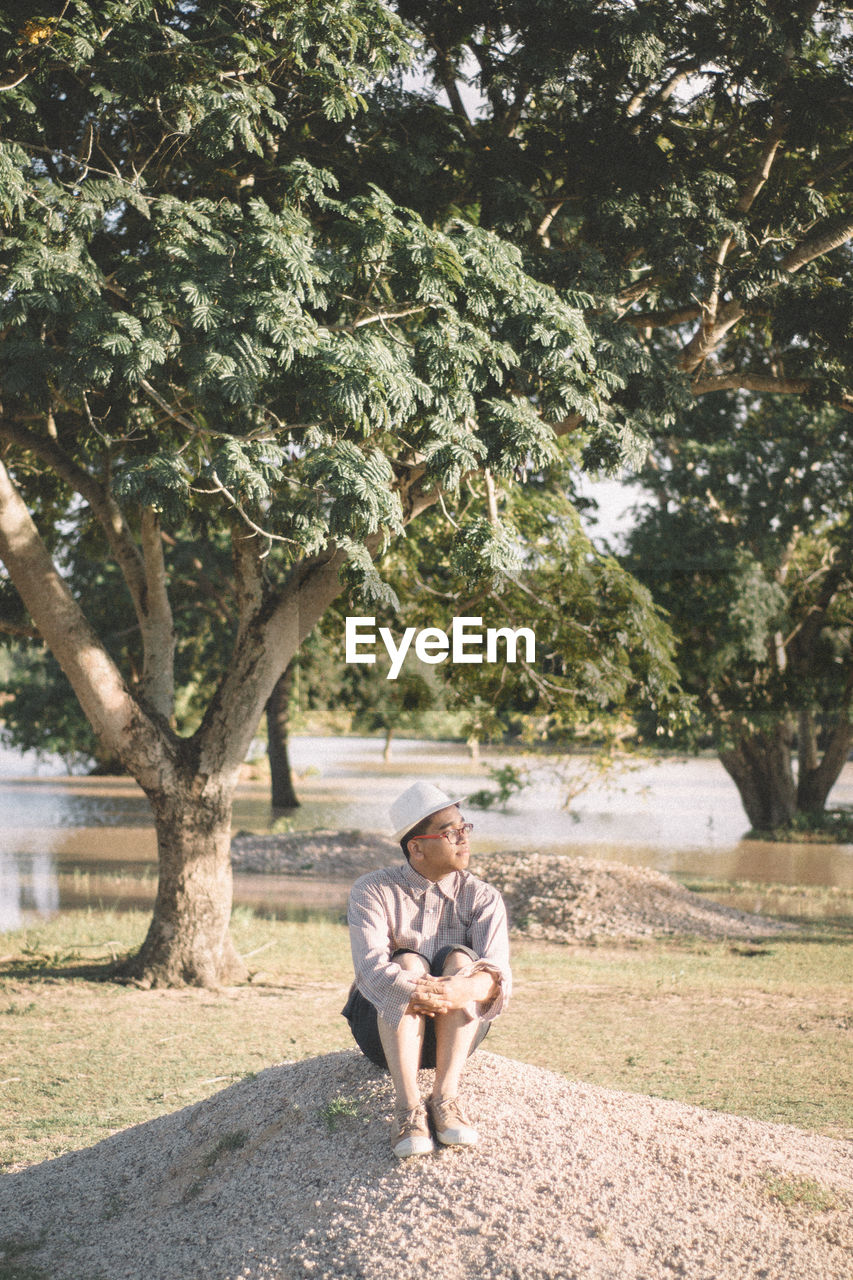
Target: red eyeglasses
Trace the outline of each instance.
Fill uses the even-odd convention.
[[[444,832],[417,836],[416,839],[447,839],[450,844],[459,845],[474,829],[472,823],[466,823],[459,827],[452,828]]]

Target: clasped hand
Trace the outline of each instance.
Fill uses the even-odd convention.
[[[441,977],[425,976],[418,979],[407,1012],[432,1017],[462,1008],[469,1003],[473,996],[471,978],[454,975]]]

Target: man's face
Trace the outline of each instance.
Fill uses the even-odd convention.
[[[467,834],[460,844],[454,844],[445,838],[434,838],[459,828],[465,823],[458,806],[453,805],[439,811],[431,816],[429,828],[425,834],[430,838],[417,837],[409,843],[410,863],[418,873],[434,882],[455,871],[467,869],[470,856],[470,851]]]

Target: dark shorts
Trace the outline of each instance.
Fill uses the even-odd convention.
[[[377,1008],[354,986],[341,1014],[348,1020],[354,1039],[367,1058],[377,1066],[387,1069],[387,1064],[379,1033]],[[462,945],[452,944],[440,949],[431,962],[423,957],[431,975],[440,976],[449,955],[455,951],[461,951],[473,960],[480,959],[474,951]],[[426,1018],[424,1037],[420,1067],[430,1069],[435,1068],[436,1056],[435,1026],[432,1018]],[[473,1053],[488,1033],[490,1024],[486,1022],[481,1022],[469,1053]],[[392,958],[404,953],[421,954],[400,949]]]

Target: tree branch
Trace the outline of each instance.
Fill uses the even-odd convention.
[[[235,593],[238,615],[238,627],[236,645],[239,649],[260,611],[264,601],[263,561],[264,557],[263,545],[258,535],[235,523],[231,538]]]
[[[162,397],[146,379],[141,378],[138,383],[147,396],[152,400],[172,419],[195,435],[200,434],[200,429],[197,424],[180,413]]]
[[[454,71],[447,52],[432,44],[433,52],[436,58],[436,64],[440,82],[447,96],[453,115],[461,124],[467,135],[471,137],[475,135],[475,131],[459,91]]]
[[[36,628],[10,622],[0,619],[0,633],[23,639],[41,639],[41,634]]]
[[[815,380],[807,378],[779,377],[746,371],[699,377],[692,382],[691,387],[692,394],[697,397],[716,391],[729,390],[746,390],[760,393],[791,394],[800,395],[808,393],[817,386]],[[830,402],[837,407],[849,412],[853,412],[853,393],[846,393]]]
[[[324,556],[308,557],[294,565],[283,588],[275,594],[264,592],[260,597],[259,562],[252,566],[248,535],[243,537],[238,555],[249,557],[244,561],[245,627],[241,626],[241,640],[235,648],[234,657],[212,701],[196,737],[199,747],[199,769],[204,773],[222,772],[237,776],[262,713],[279,677],[331,603],[341,593],[340,571],[347,556],[332,544]]]
[[[152,507],[143,510],[141,524],[142,550],[146,581],[146,606],[141,624],[143,643],[143,661],[142,692],[146,702],[168,721],[174,713],[174,667],[175,635],[159,517]]]
[[[8,419],[0,422],[0,438],[31,452],[45,463],[75,492],[85,499],[103,529],[112,552],[121,569],[141,625],[144,621],[147,586],[143,559],[122,512],[112,495],[87,471],[71,459],[58,442],[50,437],[36,435],[17,422]]]
[[[681,325],[697,319],[701,314],[700,308],[696,304],[672,311],[655,311],[643,313],[627,313],[624,317],[625,322],[640,329],[669,327]]]
[[[565,198],[558,200],[549,210],[538,226],[536,232],[537,237],[542,241],[544,247],[549,248],[551,243],[549,234],[551,226],[555,218],[565,204]]]
[[[843,220],[825,228],[809,237],[782,259],[781,265],[788,273],[793,274],[807,264],[817,258],[823,256],[853,239],[853,216],[848,215]]]
[[[100,641],[57,570],[22,499],[4,465],[0,461],[0,556],[38,631],[67,676],[91,725],[108,753],[118,755],[144,789],[155,791],[163,786],[164,755],[171,754],[172,741],[143,712],[130,693],[116,665]]]

